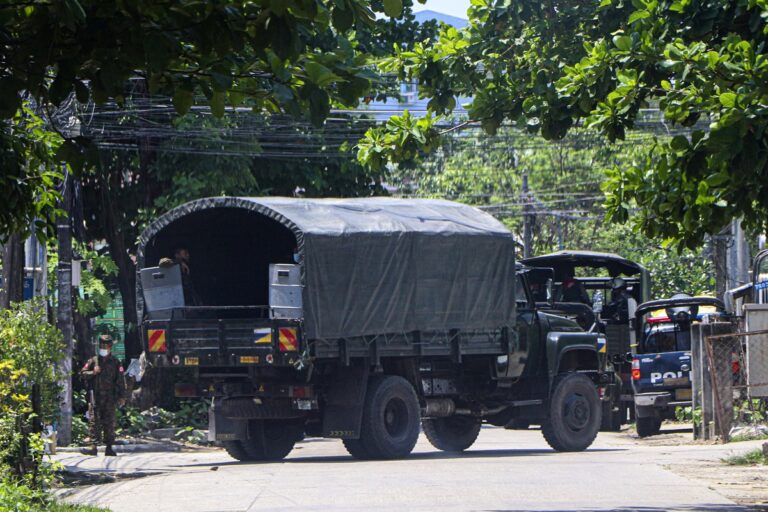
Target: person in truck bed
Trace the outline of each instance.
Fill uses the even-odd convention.
[[[168,268],[174,265],[180,266],[185,306],[199,306],[204,305],[201,296],[197,293],[192,279],[190,267],[190,254],[188,249],[182,246],[174,249],[174,259],[166,258],[162,258],[159,262],[158,266],[162,268]]]

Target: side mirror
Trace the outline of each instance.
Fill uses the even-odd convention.
[[[598,316],[602,312],[603,308],[603,297],[602,292],[596,291],[593,295],[593,303],[592,308],[594,313]]]

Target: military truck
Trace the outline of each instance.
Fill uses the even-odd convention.
[[[575,320],[586,330],[604,333],[607,344],[600,347],[601,361],[606,372],[614,376],[601,397],[603,410],[601,430],[616,431],[634,416],[633,389],[631,385],[631,366],[626,355],[637,346],[637,334],[634,317],[637,304],[648,301],[650,297],[650,274],[642,265],[616,254],[589,251],[566,250],[524,259],[523,264],[534,267],[551,269],[552,286],[549,300],[544,296],[539,298],[539,307]],[[628,289],[631,299],[625,314],[621,315],[607,307],[611,302],[612,286],[616,278],[620,278]],[[569,294],[565,289],[570,283],[572,293],[578,286],[583,292]],[[538,275],[546,277],[540,270]]]
[[[432,446],[445,451],[464,451],[475,442],[483,422],[503,426],[516,417],[541,425],[545,440],[557,451],[583,451],[593,442],[601,421],[599,390],[605,383],[598,364],[598,334],[584,332],[574,321],[538,310],[528,288],[527,269],[515,263],[515,242],[510,232],[492,216],[468,206],[440,200],[246,198],[222,197],[192,201],[159,217],[142,233],[138,254],[138,310],[147,359],[158,368],[184,369],[193,376],[176,387],[177,395],[211,399],[209,436],[238,460],[274,460],[284,458],[303,435],[340,438],[351,455],[365,460],[404,457],[412,451],[421,427]],[[183,266],[159,263],[183,248],[191,255]],[[200,303],[187,305],[184,297],[185,286],[194,286]]]

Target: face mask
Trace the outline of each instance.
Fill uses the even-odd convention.
[[[299,253],[294,253],[293,256],[293,261],[298,264],[300,260],[300,256]]]
[[[109,350],[105,349],[99,349],[99,354],[100,356],[105,357],[108,355],[109,355]]]

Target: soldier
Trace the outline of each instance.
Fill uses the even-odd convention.
[[[185,301],[186,306],[200,306],[204,304],[201,297],[196,290],[192,278],[190,268],[190,253],[188,249],[184,247],[179,247],[174,250],[174,262],[179,265],[181,270],[182,284]]]
[[[122,406],[125,402],[123,395],[125,387],[123,369],[120,361],[111,355],[113,341],[110,335],[102,335],[99,339],[99,354],[90,359],[84,366],[79,375],[88,381],[89,417],[89,427],[92,445],[90,449],[84,449],[83,453],[89,455],[97,455],[97,443],[102,439],[106,447],[105,456],[115,456],[112,446],[115,439],[115,420],[116,406]]]

